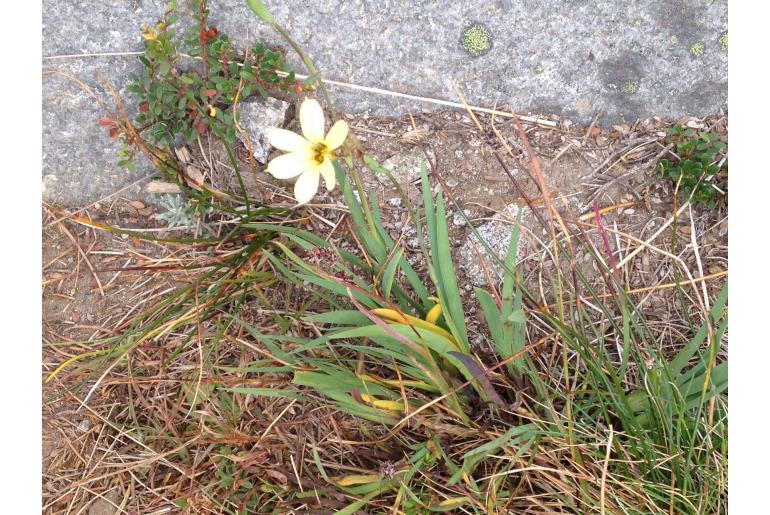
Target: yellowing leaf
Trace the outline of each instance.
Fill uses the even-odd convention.
[[[445,499],[445,500],[439,503],[439,507],[458,507],[465,504],[469,503],[470,499],[466,496],[457,497]]]
[[[381,400],[367,394],[361,394],[361,399],[376,408],[388,410],[388,411],[403,412],[404,410],[404,403],[399,401]]]
[[[436,303],[429,311],[426,316],[425,319],[427,323],[435,324],[438,320],[441,315],[442,311],[440,303]]]
[[[451,334],[434,324],[409,315],[404,314],[396,310],[384,308],[377,308],[372,310],[372,313],[380,317],[394,322],[427,330],[442,337],[449,342],[453,349],[459,351],[459,347],[456,341]]]
[[[338,486],[345,487],[364,484],[369,484],[381,481],[381,476],[378,474],[359,474],[357,475],[350,475],[342,477],[336,478],[332,478],[333,480]]]

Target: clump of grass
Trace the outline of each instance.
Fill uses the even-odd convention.
[[[302,217],[263,207],[239,214],[224,237],[177,242],[207,250],[176,266],[201,269],[200,275],[119,327],[120,331],[96,343],[101,349],[74,363],[57,378],[68,381],[73,395],[86,386],[85,405],[99,387],[121,407],[103,411],[118,448],[114,456],[150,455],[127,466],[133,477],[151,491],[139,512],[169,508],[222,513],[285,513],[327,508],[341,513],[430,512],[496,513],[540,510],[568,512],[718,513],[725,510],[727,365],[720,353],[726,333],[726,288],[712,301],[684,284],[677,288],[682,298],[692,297],[701,322],[690,321],[683,344],[672,354],[627,291],[599,213],[593,225],[563,216],[552,205],[538,162],[521,125],[516,123],[519,142],[527,151],[544,207],[523,196],[545,233],[549,234],[538,295],[525,283],[516,253],[519,226],[513,224],[509,251],[501,257],[472,229],[503,272],[503,282],[477,289],[473,299],[464,298],[458,287],[446,219],[450,204],[464,217],[435,168],[421,168],[422,208],[415,207],[385,169],[369,156],[352,155],[334,165],[350,219],[345,245],[333,243],[297,226]],[[418,236],[423,273],[411,264],[402,243],[384,228],[376,199],[347,179],[357,165],[389,177],[399,191]],[[487,354],[471,349],[468,325],[470,307],[479,306]],[[590,256],[599,272],[599,282],[590,280],[574,258],[578,248]],[[499,149],[496,154],[503,173],[523,192]],[[264,18],[272,19],[258,0],[249,1]],[[589,230],[603,237],[598,244],[586,235]],[[502,149],[512,146],[498,133]],[[120,380],[105,384],[108,375]]]

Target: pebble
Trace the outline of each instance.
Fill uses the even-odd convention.
[[[463,218],[460,213],[454,213],[452,219],[453,225],[460,227],[466,225],[465,218]],[[463,212],[466,218],[470,216],[470,212],[468,209],[464,209]]]

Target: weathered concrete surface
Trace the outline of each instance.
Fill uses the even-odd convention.
[[[606,111],[605,124],[655,115],[670,116],[710,114],[727,101],[727,54],[718,40],[727,30],[727,2],[695,0],[614,0],[580,1],[550,0],[403,1],[335,0],[290,1],[265,0],[273,14],[309,52],[326,78],[417,95],[457,100],[448,82],[457,82],[469,102],[482,105],[507,104],[520,111],[561,114],[587,124],[598,111]],[[240,0],[212,2],[212,18],[238,42],[248,33],[274,37],[251,18]],[[394,105],[380,97],[333,88],[338,105],[349,111],[369,110],[380,115],[392,114]],[[493,48],[479,58],[472,58],[459,45],[463,29],[475,22],[483,23],[492,33]],[[412,110],[432,109],[427,103],[411,104]],[[394,102],[404,110],[404,99]]]
[[[457,100],[449,83],[457,83],[471,104],[510,106],[521,112],[556,113],[586,124],[600,111],[604,111],[603,125],[652,116],[706,115],[725,105],[727,95],[726,0],[641,0],[637,1],[479,0],[473,2],[384,0],[264,0],[276,18],[310,54],[326,78],[421,96]],[[43,77],[44,175],[55,175],[57,180],[49,179],[44,198],[57,203],[74,204],[97,200],[149,170],[139,162],[135,176],[115,167],[115,146],[106,139],[105,130],[95,124],[102,113],[91,100],[60,78]],[[55,55],[141,51],[139,25],[159,19],[165,3],[157,0],[67,1],[43,0],[43,67],[66,69],[90,84],[97,84],[92,72],[98,68],[120,91],[126,84],[128,70],[139,70],[135,56],[112,56],[47,59]],[[241,46],[259,39],[282,43],[270,29],[261,24],[241,0],[210,0],[211,21]],[[346,111],[385,115],[436,109],[434,104],[382,96],[332,85],[331,90],[338,107]],[[493,48],[474,59],[460,45],[461,32],[475,21],[481,23],[492,33]],[[180,0],[180,15],[189,15],[193,2]],[[290,58],[298,71],[302,70],[297,58]]]
[[[43,199],[57,205],[79,206],[95,201],[139,180],[153,171],[145,158],[135,158],[135,168],[132,172],[116,165],[118,151],[122,144],[109,138],[107,129],[96,122],[107,115],[87,92],[75,83],[59,74],[43,75],[42,149],[43,157]],[[109,99],[107,92],[93,78],[95,70],[100,70],[116,84],[126,84],[122,77],[135,67],[129,59],[114,59],[107,69],[91,59],[69,60],[66,67],[58,67],[86,80],[102,98]],[[123,195],[130,198],[142,197],[140,185],[127,188]]]

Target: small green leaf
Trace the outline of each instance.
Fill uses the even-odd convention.
[[[397,272],[405,250],[400,246],[391,258],[386,267],[382,277],[382,288],[385,299],[389,299],[395,276]]]
[[[517,323],[522,324],[526,322],[525,314],[524,314],[523,310],[515,310],[508,316],[507,320],[513,323]]]

